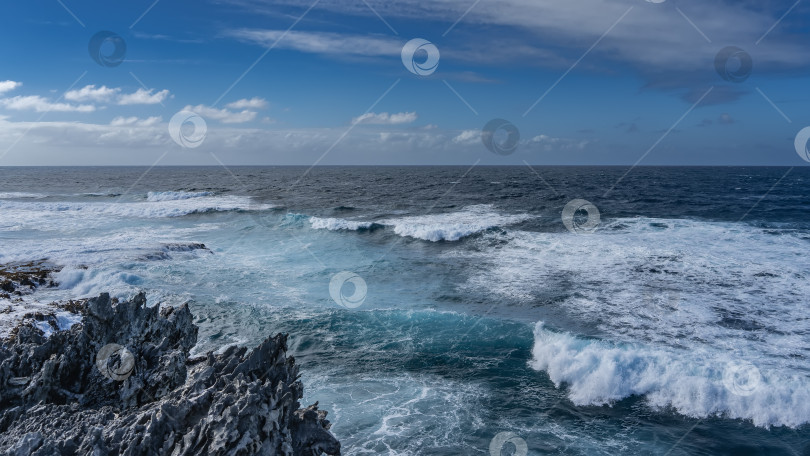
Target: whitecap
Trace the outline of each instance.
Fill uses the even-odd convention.
[[[246,196],[229,195],[225,196],[167,197],[156,197],[148,201],[124,201],[108,202],[86,201],[66,201],[36,202],[0,200],[0,210],[4,215],[2,225],[11,228],[15,222],[27,225],[35,226],[42,221],[46,221],[56,216],[77,215],[83,217],[90,215],[104,215],[120,217],[151,218],[177,217],[193,214],[241,210],[250,211],[259,211],[274,208],[268,204],[257,204]]]
[[[160,192],[148,192],[147,196],[147,200],[151,202],[169,201],[182,200],[194,198],[199,198],[213,195],[213,193],[208,191],[196,192],[174,191],[164,191]]]
[[[0,199],[39,199],[48,197],[50,195],[40,193],[20,192],[0,192]]]
[[[577,406],[609,405],[615,402],[635,395],[644,396],[648,404],[655,409],[673,408],[679,413],[692,417],[718,416],[748,420],[761,427],[784,426],[795,428],[810,422],[810,379],[805,375],[766,368],[760,369],[753,364],[726,353],[709,350],[677,350],[651,347],[639,344],[617,344],[599,340],[578,338],[568,333],[553,332],[545,328],[543,322],[538,322],[535,329],[532,368],[546,372],[557,387],[567,385],[569,399]],[[729,374],[729,370],[741,365],[749,366],[750,372],[738,383]]]
[[[503,214],[495,211],[492,205],[475,205],[466,207],[460,211],[447,213],[391,218],[370,221],[312,217],[310,221],[312,228],[334,230],[351,230],[355,231],[371,229],[376,225],[391,227],[397,235],[434,242],[443,241],[457,241],[466,237],[493,229],[504,227],[522,222],[534,217],[527,214]]]
[[[311,217],[310,220],[311,227],[315,229],[324,229],[333,231],[344,230],[348,230],[355,231],[371,229],[375,222],[347,220],[338,218],[327,218]]]

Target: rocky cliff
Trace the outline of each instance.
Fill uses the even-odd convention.
[[[147,307],[143,293],[128,302],[114,302],[106,293],[82,303],[83,322],[47,336],[35,325],[23,323],[0,347],[0,453],[20,455],[303,455],[340,455],[340,444],[328,430],[330,425],[317,404],[301,409],[302,386],[294,359],[286,355],[286,335],[271,336],[253,349],[232,347],[221,353],[191,358],[188,354],[196,342],[197,330],[188,307]]]

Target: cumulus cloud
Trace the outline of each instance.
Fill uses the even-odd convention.
[[[367,113],[353,119],[352,120],[352,124],[368,124],[391,125],[406,124],[414,122],[418,117],[415,112],[403,112],[391,114],[384,112],[382,113]]]
[[[150,127],[158,124],[162,121],[162,117],[158,116],[149,117],[145,119],[141,119],[135,116],[129,117],[124,117],[120,116],[113,119],[110,124],[112,126],[127,126],[146,127]]]
[[[235,110],[250,109],[265,109],[268,104],[266,100],[262,98],[258,97],[254,97],[250,99],[241,99],[230,103],[226,105],[227,108]]]
[[[65,93],[64,97],[66,100],[78,102],[86,102],[90,101],[95,102],[103,102],[107,101],[119,92],[120,92],[120,88],[109,88],[105,86],[97,87],[94,85],[89,85],[77,90],[72,90]]]
[[[322,163],[335,164],[363,164],[382,163],[407,164],[424,163],[438,152],[448,159],[463,163],[470,162],[469,153],[479,154],[484,147],[480,143],[471,147],[451,142],[452,136],[438,129],[404,131],[400,129],[381,132],[377,129],[358,129],[351,135],[345,136],[345,127],[323,128],[287,128],[271,129],[240,127],[209,122],[207,137],[203,145],[193,151],[201,153],[175,155],[162,164],[170,164],[168,160],[181,160],[173,164],[201,164],[208,151],[227,154],[230,159],[240,163],[289,164],[302,164],[313,163],[326,151],[336,148]],[[72,121],[16,122],[0,119],[0,150],[14,146],[4,163],[84,164],[88,165],[117,163],[140,164],[154,161],[152,154],[162,154],[166,148],[174,146],[165,123],[158,118],[117,117],[107,124],[98,124]],[[23,140],[14,145],[13,140],[27,130]],[[64,152],[74,150],[83,152],[74,156]],[[267,154],[268,148],[278,153]]]
[[[95,105],[77,105],[66,103],[56,102],[52,102],[46,98],[34,95],[32,96],[17,96],[10,98],[0,99],[0,104],[6,108],[11,110],[43,112],[92,112],[96,110]]]
[[[154,89],[139,89],[135,92],[130,94],[124,94],[119,97],[118,102],[119,105],[151,104],[159,104],[168,98],[170,94],[169,90],[165,89],[154,93]]]
[[[115,99],[118,105],[155,104],[163,103],[170,95],[170,91],[166,89],[155,92],[155,89],[138,89],[134,92],[130,93],[123,93],[121,88],[91,85],[88,85],[82,88],[65,92],[64,99],[77,102],[91,102],[102,103],[109,102]]]
[[[243,123],[252,121],[257,117],[257,112],[253,111],[245,110],[237,112],[226,109],[219,109],[203,105],[193,106],[189,105],[184,108],[184,110],[194,112],[207,119],[215,119],[227,124]]]
[[[63,97],[67,102],[53,101],[48,98],[38,95],[17,96],[8,98],[0,98],[0,106],[10,110],[44,112],[77,112],[82,113],[93,112],[100,108],[97,105],[114,102],[120,105],[153,104],[161,103],[170,96],[169,90],[162,90],[157,92],[153,89],[139,89],[135,92],[122,94],[122,88],[102,86],[91,84],[81,88],[67,91]],[[20,87],[23,83],[12,81],[1,81],[0,86],[0,94]]]
[[[12,80],[7,80],[5,81],[0,81],[0,94],[11,91],[23,85],[21,82],[11,81]]]
[[[566,138],[553,137],[543,134],[534,137],[528,141],[529,145],[539,146],[543,151],[568,150],[584,150],[585,148],[590,142],[589,140],[579,140]]]
[[[478,130],[464,130],[452,139],[452,142],[462,144],[468,144],[472,143],[476,141],[480,141],[481,132]]]

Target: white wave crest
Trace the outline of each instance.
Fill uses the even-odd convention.
[[[49,195],[40,193],[20,192],[0,192],[0,199],[36,199],[45,198]]]
[[[490,229],[516,224],[531,218],[529,214],[507,215],[501,214],[495,211],[492,205],[476,205],[466,207],[462,211],[442,214],[406,217],[381,221],[380,223],[393,226],[396,234],[434,242],[441,241],[456,241],[468,236],[486,231]]]
[[[567,333],[558,333],[545,329],[542,321],[535,326],[535,340],[531,365],[534,369],[546,371],[556,386],[567,385],[571,401],[577,405],[606,405],[634,395],[644,396],[651,407],[658,409],[671,407],[682,414],[693,417],[719,416],[748,420],[761,427],[786,426],[794,428],[810,422],[810,379],[805,375],[777,370],[754,369],[754,374],[744,378],[743,384],[736,384],[728,371],[741,363],[727,353],[665,350],[630,344],[621,345],[577,338]]]
[[[272,208],[272,205],[252,203],[248,196],[204,196],[169,199],[158,199],[153,201],[119,202],[73,201],[39,202],[6,201],[0,200],[0,210],[4,215],[4,220],[0,221],[0,227],[13,228],[15,221],[25,225],[36,225],[42,219],[52,219],[57,213],[60,217],[96,215],[142,218],[154,218],[175,217],[198,213],[219,212],[239,210],[264,210]]]
[[[326,218],[310,217],[310,223],[313,229],[325,229],[333,231],[346,230],[358,231],[372,228],[375,222],[361,221],[354,221],[337,218]]]
[[[148,192],[147,197],[147,201],[153,202],[170,201],[181,200],[211,196],[214,194],[206,191],[200,192],[167,191],[163,192]]]
[[[397,235],[435,242],[442,241],[457,241],[463,238],[492,229],[512,225],[526,220],[533,217],[527,214],[506,215],[496,212],[491,205],[469,206],[458,212],[384,219],[373,221],[357,221],[334,218],[327,218],[323,219],[314,217],[309,220],[314,229],[343,230],[359,230],[372,228],[374,224],[392,227]]]

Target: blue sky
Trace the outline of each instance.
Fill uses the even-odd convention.
[[[429,2],[358,0],[133,1],[122,3],[55,1],[6,2],[0,23],[5,45],[0,45],[0,166],[12,165],[289,164],[357,165],[362,164],[628,164],[803,165],[793,145],[797,132],[810,125],[810,2],[782,1],[646,0],[440,0]],[[440,53],[438,67],[429,75],[416,75],[403,65],[401,48],[415,37],[432,43]],[[481,142],[481,129],[495,117],[512,123],[521,134],[512,154],[494,154]],[[190,148],[172,139],[169,121],[181,110],[205,120],[205,137]],[[717,54],[731,45],[750,56],[754,68],[735,82],[723,78],[714,66]],[[105,30],[121,39],[103,41],[95,62],[88,48],[94,35]],[[107,67],[103,61],[121,41],[127,45],[124,58]],[[725,68],[733,74],[741,61],[733,57]],[[181,135],[195,135],[188,122],[179,130]]]

